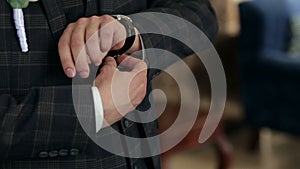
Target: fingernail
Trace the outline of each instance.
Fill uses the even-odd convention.
[[[71,68],[67,68],[66,71],[65,71],[68,77],[74,77],[75,75],[75,73],[73,69]]]
[[[89,76],[88,72],[84,71],[79,73],[80,77],[85,78],[87,78]]]

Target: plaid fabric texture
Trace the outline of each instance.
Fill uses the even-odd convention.
[[[35,3],[30,3],[29,7],[24,10],[25,25],[29,48],[29,52],[25,53],[21,52],[12,16],[12,9],[5,0],[0,0],[0,122],[0,168],[9,169],[24,169],[28,168],[39,169],[97,168],[106,169],[145,168],[160,168],[159,157],[144,159],[130,159],[111,154],[99,147],[86,135],[78,121],[74,108],[72,97],[72,81],[65,76],[61,66],[57,50],[58,40],[67,24],[75,21],[79,18],[93,15],[112,14],[130,14],[150,10],[170,13],[184,17],[201,28],[212,39],[215,35],[217,30],[215,17],[208,0],[97,0],[41,0]],[[143,125],[124,119],[113,125],[114,129],[120,132],[133,137],[145,137],[155,135],[157,124],[154,122]],[[163,38],[149,35],[143,38],[146,47],[163,47],[175,52],[179,45],[164,37],[162,43],[157,43],[157,40]],[[80,89],[84,94],[80,97],[85,103],[86,118],[91,121],[91,127],[94,123],[93,108],[90,86],[84,86]],[[149,103],[145,101],[138,107],[145,110],[149,107]],[[190,51],[183,48],[182,56],[187,55]],[[150,80],[155,72],[149,72]],[[132,150],[140,146],[136,145]]]

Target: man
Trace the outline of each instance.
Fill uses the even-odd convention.
[[[90,86],[82,89],[91,97],[85,97],[84,101],[89,105],[84,110],[86,114],[93,114],[98,105],[103,105],[104,124],[100,126],[100,132],[110,125],[118,132],[133,137],[148,137],[156,135],[157,126],[156,121],[145,124],[137,123],[122,117],[134,108],[141,110],[149,109],[148,99],[150,90],[150,80],[159,72],[155,70],[146,70],[144,62],[129,55],[143,48],[160,48],[167,49],[183,57],[192,53],[185,48],[180,48],[179,44],[170,38],[151,34],[137,35],[129,46],[116,61],[110,55],[110,51],[119,51],[127,45],[123,35],[128,29],[123,22],[115,22],[117,17],[111,15],[118,14],[128,15],[140,12],[152,11],[173,14],[184,18],[196,25],[211,39],[215,36],[217,28],[215,16],[208,0],[120,0],[116,1],[106,0],[41,0],[29,4],[27,8],[23,9],[25,22],[26,33],[29,51],[25,53],[21,52],[18,39],[12,17],[12,9],[6,1],[2,0],[0,4],[0,72],[1,76],[0,89],[0,168],[119,168],[160,168],[159,156],[137,159],[127,158],[111,153],[96,145],[88,136],[84,128],[79,122],[75,112],[76,106],[72,97],[72,78],[78,77],[84,79],[91,76],[90,65],[100,66],[100,70],[94,81],[97,90],[91,91]],[[113,75],[122,78],[130,77],[129,94],[130,101],[124,101],[125,107],[122,112],[114,105],[111,91],[116,89],[112,87]],[[116,68],[118,64],[130,70],[125,72]],[[101,103],[91,94],[98,93],[101,98]],[[153,25],[158,28],[162,26],[172,27],[173,25]],[[130,151],[131,147],[124,146],[124,151]],[[106,24],[110,29],[101,30]],[[139,29],[143,29],[138,27],[134,29],[137,34]],[[92,36],[99,30],[99,36]],[[107,135],[101,137],[110,137]],[[124,96],[119,93],[120,97]]]

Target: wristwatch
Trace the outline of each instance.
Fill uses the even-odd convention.
[[[113,17],[118,21],[125,27],[126,31],[126,36],[125,43],[121,49],[117,50],[112,50],[108,52],[108,56],[111,56],[116,57],[125,53],[131,48],[134,43],[136,35],[135,28],[134,26],[131,18],[127,16],[123,15],[112,15],[112,17]]]

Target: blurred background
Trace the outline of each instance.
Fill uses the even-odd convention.
[[[192,70],[197,80],[201,97],[201,103],[198,117],[193,128],[180,144],[162,155],[163,169],[293,169],[300,169],[300,163],[300,60],[300,0],[210,0],[218,16],[219,32],[214,45],[220,56],[225,70],[227,81],[227,100],[222,120],[215,132],[207,142],[200,145],[197,141],[207,115],[210,105],[210,87],[208,75],[200,60],[195,56],[189,56],[184,60]],[[167,73],[163,73],[154,79],[153,84],[154,88],[159,88],[165,91],[168,102],[164,113],[159,119],[159,128],[162,133],[175,121],[179,109],[180,97],[183,94],[193,100],[195,90],[181,94],[176,83]],[[169,69],[181,75],[181,71],[176,69],[176,65],[172,65]],[[177,132],[180,133],[180,127]]]

